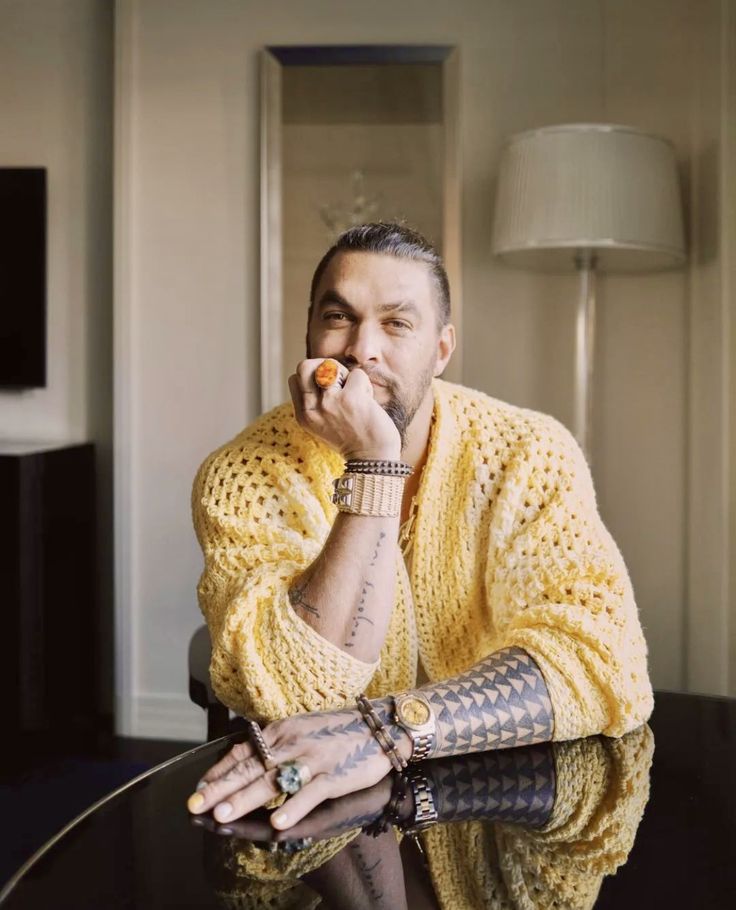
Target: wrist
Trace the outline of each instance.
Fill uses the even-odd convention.
[[[399,444],[395,446],[387,446],[352,450],[343,454],[344,460],[347,461],[352,459],[369,460],[380,460],[399,461],[401,456],[401,447]]]
[[[374,709],[383,723],[388,729],[394,741],[396,750],[404,760],[408,763],[412,755],[413,749],[413,741],[409,733],[405,729],[395,722],[392,697],[386,697],[377,699],[372,702]]]

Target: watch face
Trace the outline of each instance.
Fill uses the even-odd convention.
[[[401,703],[400,712],[401,719],[408,723],[416,726],[420,726],[427,723],[430,718],[430,711],[426,704],[418,699],[414,698],[410,698]]]

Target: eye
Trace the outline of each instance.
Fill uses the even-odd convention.
[[[404,330],[408,330],[411,329],[411,325],[401,320],[391,320],[387,323],[392,327]]]
[[[347,314],[337,311],[325,313],[322,317],[323,321],[328,321],[332,320],[339,321],[343,321],[343,319],[347,319]]]

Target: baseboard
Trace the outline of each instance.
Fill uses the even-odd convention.
[[[116,714],[116,732],[121,735],[143,738],[177,740],[201,743],[206,740],[206,713],[183,695],[138,695],[124,705],[118,702]]]

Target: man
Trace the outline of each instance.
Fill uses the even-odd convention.
[[[642,724],[653,708],[645,646],[626,567],[598,514],[588,467],[576,442],[556,420],[439,379],[455,348],[447,278],[439,256],[423,237],[397,224],[369,224],[345,232],[323,258],[315,271],[308,314],[307,355],[289,381],[292,402],[272,410],[210,456],[200,468],[193,489],[193,518],[206,561],[198,591],[213,643],[211,674],[216,693],[231,709],[268,725],[210,769],[189,804],[193,812],[213,811],[218,822],[236,819],[284,792],[294,794],[271,815],[274,828],[289,828],[320,802],[369,786],[406,761],[606,733],[616,737]],[[327,357],[347,368],[347,381],[322,389],[314,374]],[[371,701],[354,706],[364,688]]]

